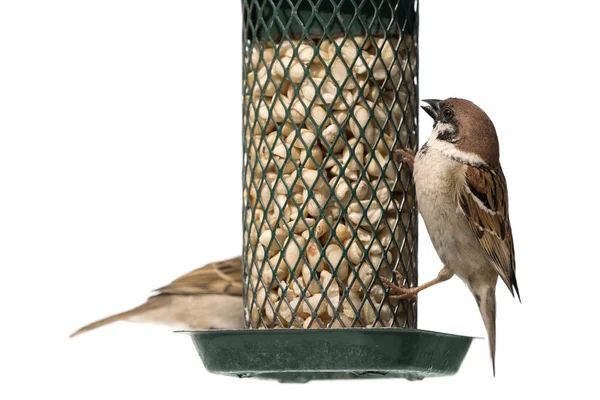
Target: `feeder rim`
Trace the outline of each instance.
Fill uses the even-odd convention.
[[[186,334],[191,335],[199,333],[206,334],[236,333],[245,332],[252,334],[288,334],[282,332],[292,332],[296,333],[301,332],[326,332],[357,331],[357,330],[364,331],[381,332],[394,330],[409,333],[423,333],[439,335],[447,337],[460,338],[483,339],[481,336],[470,336],[448,333],[429,330],[410,328],[388,327],[376,327],[372,328],[368,327],[353,327],[351,328],[331,328],[309,329],[204,329],[194,330],[190,329],[180,330],[175,330],[174,333],[179,334]]]

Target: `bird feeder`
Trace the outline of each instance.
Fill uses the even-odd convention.
[[[394,156],[395,149],[417,148],[418,82],[418,8],[415,0],[282,0],[243,0],[243,224],[244,230],[243,273],[246,332],[210,332],[196,343],[207,364],[206,342],[213,340],[212,351],[218,348],[218,372],[243,376],[273,374],[281,379],[301,380],[352,375],[364,377],[366,372],[418,377],[422,368],[401,364],[411,357],[389,358],[390,352],[434,346],[436,352],[445,351],[446,357],[424,359],[423,369],[437,375],[456,371],[465,354],[460,352],[449,362],[453,342],[470,343],[470,339],[415,331],[417,320],[416,300],[391,301],[382,277],[410,287],[417,285],[417,213],[414,187],[409,167]],[[305,371],[301,374],[282,375],[282,371]],[[226,351],[241,342],[245,349]],[[246,370],[238,364],[247,359]],[[308,357],[320,362],[299,361]]]
[[[328,1],[317,7],[310,1],[285,2],[278,8],[268,7],[269,1],[244,1],[243,133],[244,137],[244,274],[246,326],[253,329],[293,328],[416,327],[415,302],[391,303],[380,277],[393,278],[395,272],[410,285],[416,283],[416,255],[417,219],[414,188],[408,166],[398,163],[393,156],[394,149],[415,147],[417,143],[416,120],[417,111],[415,10],[412,2],[376,1],[370,2]]]

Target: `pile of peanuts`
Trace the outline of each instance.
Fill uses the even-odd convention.
[[[329,328],[359,326],[403,326],[406,319],[402,308],[390,303],[378,275],[391,278],[393,269],[402,270],[400,260],[406,265],[412,265],[410,245],[400,246],[406,241],[413,243],[412,233],[405,237],[404,230],[408,223],[414,197],[410,190],[403,203],[403,187],[408,187],[409,172],[392,159],[392,151],[407,144],[407,135],[414,134],[413,106],[416,100],[412,73],[416,57],[407,53],[412,37],[382,39],[355,36],[333,40],[321,40],[318,48],[307,41],[284,41],[275,46],[268,44],[253,50],[247,64],[244,101],[245,153],[245,228],[244,241],[248,281],[246,318],[251,328]]]

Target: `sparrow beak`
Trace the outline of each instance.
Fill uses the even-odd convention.
[[[427,104],[421,106],[434,121],[437,121],[438,117],[439,117],[440,107],[441,100],[436,100],[430,99],[428,100],[422,100],[422,101]]]

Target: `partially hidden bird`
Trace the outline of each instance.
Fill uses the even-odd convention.
[[[450,98],[445,100],[425,100],[422,107],[434,121],[433,130],[428,140],[415,155],[409,150],[398,150],[401,159],[412,167],[417,197],[418,208],[435,249],[444,265],[436,278],[419,286],[410,288],[394,284],[391,280],[384,279],[394,299],[412,299],[422,290],[449,279],[455,274],[464,281],[477,302],[488,336],[493,372],[495,376],[496,326],[496,302],[495,293],[498,276],[504,282],[514,297],[515,292],[521,301],[515,273],[515,254],[509,214],[507,184],[499,161],[499,143],[494,125],[486,113],[471,101],[458,98]]]
[[[73,333],[71,337],[120,320],[161,324],[177,329],[240,329],[244,327],[242,292],[242,266],[240,256],[232,259],[208,264],[190,272],[178,278],[169,284],[156,290],[157,294],[151,297],[143,304],[130,310],[97,321],[83,327]]]

